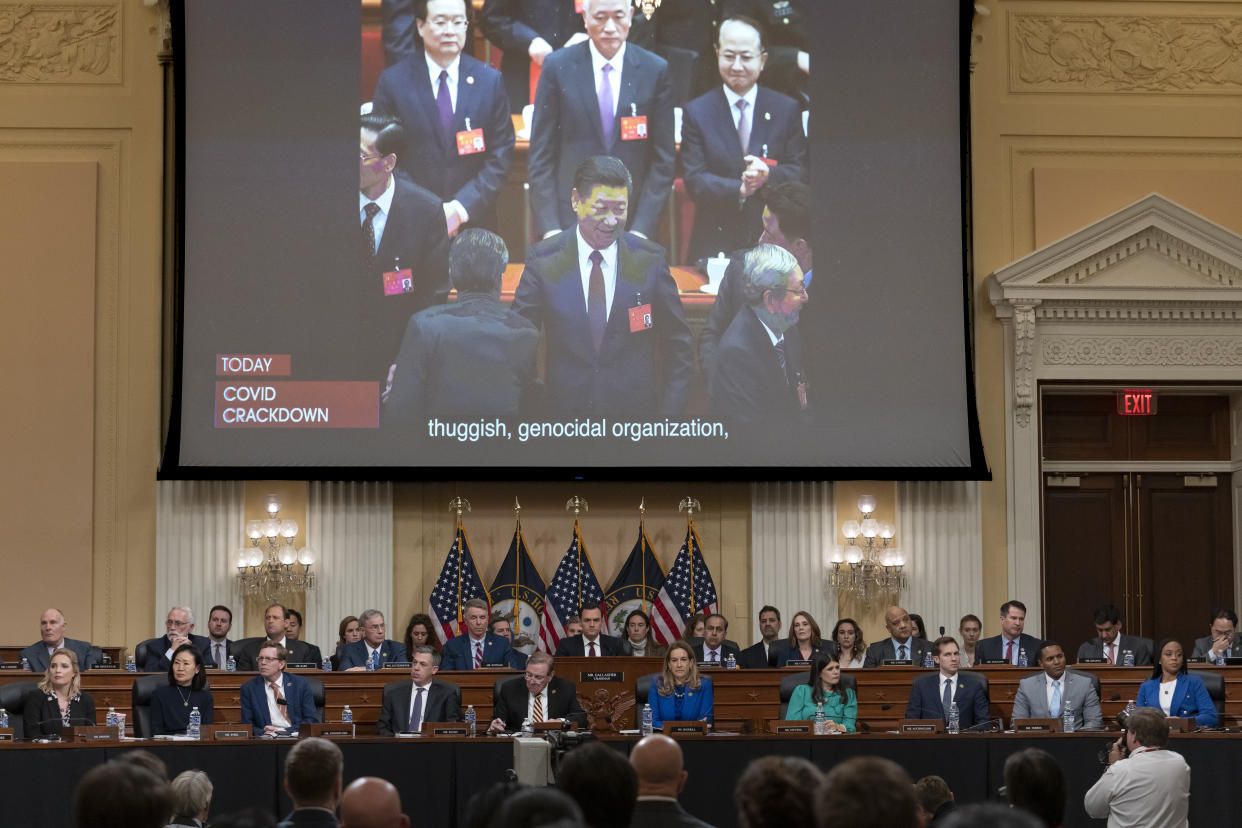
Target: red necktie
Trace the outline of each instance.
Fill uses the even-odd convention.
[[[1009,641],[1007,644],[1006,653],[1006,661],[1012,664],[1013,662],[1012,653],[1013,655],[1013,642]]]
[[[595,644],[593,641],[588,643],[589,648],[588,657],[596,657]]]
[[[1115,655],[1114,651],[1115,645],[1111,642],[1108,646],[1108,663],[1115,665]]]
[[[474,667],[478,668],[482,666],[482,645],[476,642],[474,653]]]
[[[600,251],[596,250],[591,252],[589,259],[592,264],[588,287],[588,319],[590,330],[596,353],[600,352],[606,325],[606,292],[602,270],[602,255]]]

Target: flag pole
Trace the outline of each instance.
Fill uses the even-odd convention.
[[[640,512],[640,543],[643,547],[641,553],[641,589],[640,598],[642,611],[646,616],[647,608],[645,599],[646,593],[645,562],[646,543],[645,542],[645,496],[640,502],[639,510]]]
[[[678,509],[687,513],[687,548],[690,571],[690,601],[691,617],[697,612],[695,600],[694,555],[693,515],[696,510],[702,511],[700,502],[690,496],[681,500]]]
[[[575,519],[574,528],[574,535],[576,540],[577,556],[577,591],[578,597],[577,606],[580,614],[582,606],[582,543],[580,533],[579,520],[580,512],[589,511],[588,502],[576,494],[566,502],[566,510],[574,512]]]
[[[449,506],[450,510],[455,511],[456,518],[455,535],[455,546],[458,558],[456,570],[457,574],[457,597],[456,601],[457,617],[457,631],[460,635],[463,620],[462,609],[462,564],[463,556],[462,545],[463,509],[470,512],[471,508],[470,501],[458,496],[450,501]]]
[[[513,606],[516,623],[518,612],[518,597],[520,594],[520,585],[521,557],[522,547],[521,538],[520,515],[521,507],[516,496],[514,509],[516,530],[518,540],[517,547],[515,551],[515,585],[514,604]]]

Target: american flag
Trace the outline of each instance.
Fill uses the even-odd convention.
[[[446,642],[462,631],[461,607],[464,602],[473,598],[489,599],[473,561],[464,527],[458,525],[454,541],[429,599],[429,613],[437,629],[441,642]]]
[[[653,634],[658,642],[666,646],[681,638],[684,623],[693,613],[700,612],[710,614],[718,612],[718,598],[712,577],[704,560],[695,528],[690,524],[687,530],[686,540],[680,549],[653,605],[651,617]]]
[[[540,647],[548,652],[554,652],[559,641],[564,635],[565,624],[570,617],[579,614],[582,604],[600,602],[603,598],[603,591],[594,571],[586,547],[580,536],[579,523],[575,521],[571,545],[556,570],[547,590],[540,627]]]

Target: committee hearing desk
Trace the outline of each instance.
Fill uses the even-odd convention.
[[[770,733],[779,716],[781,679],[806,669],[705,671],[715,683],[715,734],[680,736],[689,779],[680,801],[687,810],[713,825],[734,826],[733,786],[750,759],[769,754],[801,756],[825,769],[853,755],[880,755],[900,763],[914,778],[935,773],[945,778],[960,804],[998,798],[1005,758],[1024,747],[1039,746],[1056,756],[1069,784],[1065,826],[1091,825],[1082,808],[1082,796],[1103,771],[1096,755],[1117,733],[1031,734],[904,734],[893,732],[903,715],[911,681],[924,671],[908,666],[849,671],[857,680],[860,719],[865,733],[814,737]],[[374,735],[384,684],[407,677],[404,670],[352,673],[304,672],[324,682],[327,722],[339,721],[345,704],[355,713],[356,737],[335,739],[344,752],[346,781],[365,775],[382,776],[399,787],[405,812],[418,815],[417,824],[455,826],[472,794],[500,780],[505,769],[515,766],[512,739],[483,735],[492,713],[492,690],[497,680],[522,675],[511,671],[441,672],[437,677],[460,685],[464,704],[476,707],[480,735],[473,738],[451,737],[381,738]],[[0,824],[7,826],[72,826],[70,789],[86,770],[136,746],[150,750],[166,762],[170,776],[192,767],[207,771],[215,786],[212,813],[221,814],[254,804],[281,815],[291,807],[281,785],[281,767],[293,740],[249,739],[226,741],[171,742],[127,739],[123,742],[41,744],[19,743],[0,747],[0,779],[4,779]],[[1170,747],[1183,755],[1192,768],[1191,824],[1242,825],[1242,802],[1233,793],[1233,762],[1242,752],[1237,720],[1242,710],[1242,668],[1208,668],[1225,676],[1227,732],[1173,734]],[[638,737],[615,732],[634,728],[633,695],[637,678],[660,671],[658,658],[557,659],[556,674],[575,681],[583,707],[594,714],[599,739],[626,754]],[[1101,679],[1102,708],[1110,723],[1150,673],[1147,668],[1086,667]],[[94,696],[101,721],[110,706],[130,714],[133,673],[93,671],[83,674],[83,689]],[[209,671],[217,723],[240,721],[240,686],[254,674]],[[989,678],[992,715],[1009,719],[1018,681],[1032,670],[987,666],[978,671]],[[32,680],[30,673],[0,672],[0,683]],[[612,726],[605,721],[613,710],[621,710]]]

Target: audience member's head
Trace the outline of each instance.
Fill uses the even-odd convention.
[[[812,762],[798,757],[766,756],[750,762],[739,779],[734,791],[738,822],[742,828],[797,828],[815,825],[814,796],[807,793],[819,790],[823,783],[824,775]]]
[[[1022,810],[997,803],[979,803],[956,809],[942,824],[947,828],[1040,828],[1041,824],[1034,816]]]
[[[276,828],[276,820],[268,810],[258,807],[252,807],[214,818],[211,822],[211,828]]]
[[[202,823],[206,824],[213,792],[213,786],[207,774],[200,770],[187,770],[177,775],[171,782],[173,801],[173,816],[198,819]]]
[[[469,799],[460,820],[461,828],[490,828],[494,825],[501,825],[501,811],[509,798],[526,787],[517,782],[517,774],[510,770],[506,772],[507,778],[475,792]]]
[[[409,828],[410,818],[402,812],[399,792],[392,784],[383,779],[375,777],[360,777],[352,782],[341,795],[339,816],[341,828]]]
[[[82,777],[76,788],[73,806],[75,822],[78,828],[163,828],[171,817],[173,800],[171,789],[167,781],[136,762],[114,760],[93,768]]]
[[[582,810],[585,821],[594,828],[628,828],[635,805],[638,789],[638,777],[633,767],[620,753],[598,742],[589,742],[566,754],[561,763],[557,777],[557,786],[575,800]]]
[[[499,819],[493,825],[503,825],[507,828],[567,828],[584,825],[583,813],[576,802],[567,794],[555,788],[528,788],[517,791],[504,802]]]
[[[1131,712],[1126,722],[1128,737],[1139,745],[1150,748],[1163,748],[1168,744],[1169,736],[1168,724],[1163,713],[1159,708],[1149,707],[1140,707]]]
[[[640,740],[630,752],[630,762],[637,774],[639,795],[676,797],[681,791],[688,776],[684,768],[682,750],[675,740],[661,734],[653,734]]]
[[[142,749],[127,750],[112,761],[127,763],[132,763],[149,771],[165,782],[169,781],[166,765],[163,760],[149,751]]]
[[[1066,797],[1065,778],[1061,768],[1051,754],[1039,748],[1028,748],[1008,756],[1004,766],[1003,776],[1008,802],[1015,808],[1022,809],[1034,815],[1046,826],[1060,826],[1064,820]]]
[[[324,738],[313,737],[300,740],[292,747],[285,761],[284,776],[284,786],[295,808],[320,807],[335,811],[342,792],[343,756],[339,747]]]
[[[925,820],[929,822],[945,804],[953,801],[954,795],[943,778],[936,775],[931,775],[920,778],[915,784],[915,796]]]
[[[838,764],[829,772],[816,797],[819,828],[915,828],[922,825],[911,778],[899,765],[888,759],[872,756],[853,757]]]

